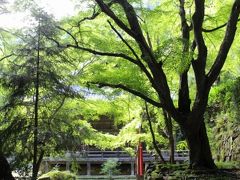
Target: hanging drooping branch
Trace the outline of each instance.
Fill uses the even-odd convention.
[[[148,108],[147,102],[145,100],[145,108],[148,122],[150,130],[150,131],[152,138],[152,143],[154,147],[154,148],[156,151],[162,162],[165,163],[165,161],[163,157],[160,149],[157,144],[155,137],[154,131],[152,125],[151,119]]]

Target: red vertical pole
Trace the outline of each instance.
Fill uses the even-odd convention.
[[[143,168],[144,170],[143,157],[143,152],[141,140],[139,140],[139,142],[137,150],[137,157],[136,166],[137,164],[136,171],[137,171],[136,174],[137,180],[143,180],[144,178],[143,173],[144,175],[144,171]],[[140,126],[137,128],[139,128],[139,132],[138,132],[140,135],[141,131],[141,123]]]
[[[142,148],[142,144],[140,141],[139,146],[139,175],[142,176],[143,176],[143,153]]]
[[[144,172],[143,171],[144,166],[143,163],[143,155],[142,144],[143,143],[139,142],[137,156],[137,175],[138,177],[142,177]]]

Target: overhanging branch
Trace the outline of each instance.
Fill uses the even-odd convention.
[[[228,23],[229,22],[225,23],[219,26],[212,29],[208,29],[202,28],[202,31],[206,33],[213,32],[222,28],[226,26],[227,26]],[[240,19],[237,20],[240,21]]]
[[[47,38],[55,43],[58,47],[63,49],[72,48],[77,49],[88,52],[95,55],[106,56],[112,57],[121,58],[125,59],[137,65],[138,65],[138,62],[133,58],[123,53],[119,53],[105,52],[100,51],[85,47],[80,46],[77,44],[67,44],[63,45],[55,39],[51,37],[47,37]]]
[[[152,99],[140,92],[136,90],[130,88],[124,85],[120,84],[114,84],[99,82],[91,82],[91,84],[95,84],[98,85],[99,88],[106,87],[114,88],[117,89],[121,89],[134,95],[143,99],[147,102],[157,107],[162,107],[162,104]]]
[[[3,60],[8,58],[14,55],[15,54],[11,54],[7,55],[1,58],[0,61],[0,62],[3,61]]]
[[[79,46],[70,44],[68,44],[64,47],[68,48],[72,48],[79,49],[79,50],[86,51],[92,54],[97,55],[105,56],[116,57],[122,58],[127,60],[135,64],[137,64],[137,61],[131,57],[125,54],[121,53],[120,53],[104,52],[95,50],[93,49]]]

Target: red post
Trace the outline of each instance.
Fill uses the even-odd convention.
[[[142,144],[143,143],[139,142],[137,154],[137,179],[143,179],[144,171],[143,156]]]

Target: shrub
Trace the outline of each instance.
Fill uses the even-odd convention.
[[[111,158],[109,159],[104,163],[103,163],[101,171],[101,174],[109,175],[111,177],[112,175],[116,175],[120,173],[119,169],[117,169],[119,165],[118,161],[119,160],[115,158]]]
[[[40,180],[74,180],[76,179],[76,175],[73,174],[68,171],[62,171],[54,170],[52,171],[51,171],[45,174],[38,178]]]

